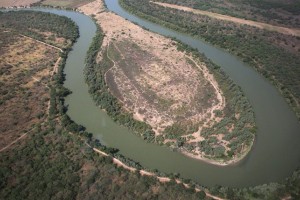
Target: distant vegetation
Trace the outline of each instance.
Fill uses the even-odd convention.
[[[0,17],[1,19],[0,23],[0,27],[14,29],[18,27],[17,31],[21,34],[32,37],[38,40],[44,41],[57,46],[63,45],[68,47],[68,44],[74,42],[78,35],[77,27],[72,20],[71,22],[67,17],[60,17],[60,16],[48,13],[37,12],[27,11],[17,11],[19,12],[12,11],[7,12],[0,12]],[[63,38],[66,41],[55,41],[59,38]],[[50,20],[53,23],[49,23]]]
[[[231,52],[241,58],[253,67],[260,73],[270,80],[279,90],[296,113],[299,119],[300,117],[300,42],[300,38],[262,30],[254,27],[238,25],[232,22],[221,21],[204,16],[198,15],[191,13],[162,7],[151,3],[147,0],[133,1],[135,0],[121,0],[121,5],[131,12],[145,18],[178,31],[184,32],[196,37],[200,37],[213,44],[221,47]]]
[[[248,19],[258,21],[264,22],[276,25],[291,27],[300,27],[300,17],[299,19],[300,11],[300,2],[296,0],[292,0],[288,1],[284,0],[221,0],[223,1],[215,0],[157,0],[160,2],[170,3],[194,8],[196,9],[205,10],[235,17]]]
[[[35,6],[44,6],[57,7],[62,8],[75,9],[92,1],[93,0],[42,0],[36,3],[32,5]]]

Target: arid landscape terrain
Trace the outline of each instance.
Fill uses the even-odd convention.
[[[35,128],[35,125],[44,121],[48,115],[50,94],[50,90],[48,86],[52,75],[57,72],[58,65],[60,64],[60,54],[63,50],[59,47],[66,47],[72,43],[68,38],[58,34],[54,31],[49,31],[49,28],[39,29],[40,24],[36,21],[35,24],[28,25],[23,22],[29,19],[35,21],[40,15],[27,14],[26,12],[14,14],[11,12],[1,14],[1,42],[0,51],[1,75],[0,79],[1,83],[0,118],[1,136],[0,145],[0,149],[8,145],[19,137]],[[47,16],[42,16],[45,21]],[[56,26],[56,30],[60,28],[60,26]]]
[[[0,7],[44,6],[67,17],[48,13],[21,9],[15,12],[0,12],[0,199],[208,199],[300,199],[300,178],[298,145],[297,144],[300,114],[299,94],[300,12],[300,4],[295,0],[263,0],[259,1],[243,0],[232,1],[228,0],[118,0],[41,0],[9,1],[0,1]],[[176,30],[175,37],[165,36],[165,27],[169,28],[166,32]],[[158,31],[153,32],[152,25],[142,19],[154,22]],[[211,56],[213,51],[218,57]],[[202,54],[202,43],[205,49]],[[230,70],[238,72],[234,75]]]
[[[280,33],[289,35],[300,36],[300,29],[298,28],[292,28],[282,27],[282,25],[277,26],[266,23],[255,21],[248,20],[244,19],[216,13],[203,10],[193,9],[189,7],[181,6],[175,4],[171,4],[153,1],[152,3],[166,7],[185,11],[194,13],[195,14],[203,15],[207,16],[221,20],[229,21],[245,25],[254,26],[261,29],[265,29],[271,31],[279,32]],[[296,18],[298,19],[297,22],[300,18]]]
[[[0,29],[1,39],[2,42],[0,51],[1,51],[0,61],[1,67],[1,91],[0,118],[1,136],[0,149],[4,147],[18,137],[32,129],[36,123],[43,121],[45,117],[49,99],[49,89],[47,85],[50,79],[50,73],[59,57],[59,50],[46,45],[39,42],[34,39],[23,36],[15,30],[9,29]]]
[[[92,1],[93,0],[62,0],[64,1],[60,0],[42,0],[41,2],[40,0],[40,5],[45,6],[63,7],[70,8],[76,8],[86,4]]]
[[[131,111],[136,119],[149,123],[154,129],[157,135],[161,134],[167,126],[171,126],[176,123],[180,123],[184,125],[203,123],[210,118],[215,110],[213,106],[217,107],[222,110],[225,104],[217,84],[213,78],[215,89],[210,82],[204,78],[210,75],[204,65],[197,66],[194,61],[187,57],[182,53],[176,53],[176,48],[169,40],[167,44],[158,41],[157,45],[154,39],[146,43],[146,38],[142,34],[138,34],[143,38],[142,46],[124,38],[119,37],[108,45],[108,52],[109,58],[113,60],[116,65],[106,73],[106,79],[110,89],[117,98],[124,104],[125,108]],[[204,75],[202,68],[206,70]],[[220,99],[216,99],[217,93]]]
[[[217,157],[222,155],[237,154],[244,155],[249,149],[242,145],[233,150],[230,146],[230,133],[235,131],[235,122],[226,120],[227,114],[223,112],[226,105],[226,99],[214,76],[206,67],[206,63],[186,52],[179,51],[177,42],[147,31],[133,24],[126,21],[112,13],[102,12],[98,12],[94,10],[97,6],[101,5],[101,1],[96,1],[81,8],[84,13],[91,15],[96,18],[98,22],[105,34],[101,52],[98,58],[101,68],[101,60],[108,59],[112,64],[104,73],[106,83],[109,87],[109,91],[118,99],[125,111],[131,113],[134,119],[149,124],[154,132],[154,142],[167,145],[173,148],[181,147],[181,151],[187,155],[200,159],[205,159],[206,156]],[[209,137],[213,150],[208,153],[206,147],[201,143]],[[221,131],[218,123],[227,124],[226,130]],[[236,116],[236,121],[239,121],[240,111],[236,108],[236,113],[231,115]],[[242,122],[250,128],[254,125],[250,122]],[[249,143],[245,146],[252,146]],[[100,11],[104,9],[98,8]]]
[[[26,6],[30,6],[31,4],[39,2],[41,0],[1,0],[0,3],[0,7],[15,7]]]

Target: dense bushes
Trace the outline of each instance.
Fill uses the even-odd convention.
[[[33,37],[39,40],[44,40],[45,36],[40,32],[48,32],[55,33],[56,36],[65,38],[71,40],[71,42],[74,42],[78,36],[78,28],[73,21],[70,20],[66,17],[59,16],[54,14],[34,11],[10,11],[8,12],[0,12],[0,16],[1,20],[0,23],[0,27],[13,28],[18,27],[18,31],[23,34],[29,36]],[[51,21],[51,23],[48,22]]]

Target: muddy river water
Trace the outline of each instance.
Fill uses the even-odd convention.
[[[253,106],[255,113],[258,130],[254,146],[246,158],[234,165],[228,166],[216,166],[184,156],[165,147],[147,143],[124,127],[117,125],[102,111],[96,106],[88,92],[88,88],[84,81],[83,69],[85,57],[89,46],[96,31],[96,26],[90,18],[82,14],[70,11],[47,9],[41,10],[69,17],[78,24],[80,32],[80,37],[74,46],[68,57],[65,69],[66,77],[65,86],[73,92],[66,100],[68,107],[68,114],[75,122],[84,126],[91,132],[106,145],[120,149],[120,153],[138,162],[145,167],[169,173],[180,173],[181,177],[192,179],[205,186],[220,185],[241,187],[252,186],[282,180],[290,175],[300,164],[300,124],[292,111],[276,89],[262,76],[234,56],[205,42],[146,21],[128,13],[120,7],[117,0],[106,0],[108,9],[127,19],[162,35],[175,37],[183,42],[197,49],[222,68],[236,84],[240,86]]]

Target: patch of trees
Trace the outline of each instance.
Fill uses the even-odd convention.
[[[12,149],[0,153],[0,195],[1,199],[192,199],[207,199],[204,192],[195,193],[193,187],[189,190],[185,189],[182,184],[178,184],[173,180],[168,183],[161,183],[152,177],[142,176],[137,173],[132,173],[122,168],[118,168],[112,163],[112,157],[104,157],[97,154],[89,147],[85,143],[81,138],[68,133],[70,130],[51,119],[47,122],[36,125],[36,131],[28,135],[27,139],[19,141]],[[296,170],[292,176],[282,183],[276,183],[243,189],[222,187],[217,186],[210,188],[211,192],[228,199],[279,199],[283,197],[290,196],[294,199],[299,199],[300,189],[300,170]],[[71,130],[76,134],[86,135],[90,139],[92,134],[83,131],[81,125],[71,125],[72,121],[65,114],[63,106],[63,96],[67,93],[58,91],[63,89],[56,89],[63,85],[58,81],[54,81],[56,85],[51,93],[55,99],[55,108],[63,120],[66,126],[74,126],[75,128]],[[117,149],[102,146],[107,152],[116,153]],[[101,145],[98,140],[87,141],[94,146]],[[174,178],[178,178],[179,174],[168,175]],[[165,174],[161,172],[155,172],[163,177]],[[190,182],[193,186],[196,183]]]
[[[63,102],[65,97],[69,92],[63,85],[62,74],[56,74],[53,82],[50,83],[50,92],[51,96],[50,105],[50,116],[49,121],[37,125],[35,131],[27,136],[28,140],[19,142],[12,151],[5,151],[0,153],[0,196],[4,199],[135,199],[139,198],[148,199],[198,199],[203,197],[203,193],[196,193],[191,190],[185,190],[183,185],[178,185],[173,181],[165,184],[161,183],[153,177],[142,176],[138,173],[133,173],[122,168],[118,168],[112,161],[112,157],[104,157],[94,152],[91,147],[96,147],[116,157],[132,167],[141,168],[138,163],[121,155],[117,154],[118,150],[113,148],[103,146],[99,141],[92,138],[92,134],[85,131],[84,127],[77,124],[68,117],[66,113],[66,109]],[[58,115],[60,119],[60,124],[55,119]],[[59,73],[63,73],[63,65],[59,71]],[[87,142],[90,146],[86,145]]]
[[[99,30],[91,45],[86,58],[86,64],[84,72],[86,81],[89,87],[89,91],[97,105],[104,109],[111,118],[116,122],[127,127],[135,133],[139,135],[148,142],[152,142],[161,143],[162,139],[161,137],[155,138],[155,134],[150,125],[133,119],[133,115],[123,110],[118,100],[108,91],[108,87],[105,81],[105,73],[113,66],[113,62],[107,57],[107,49],[102,51],[102,61],[98,64],[96,59],[103,37],[101,30]],[[193,53],[195,57],[204,61],[211,71],[217,70],[216,78],[222,86],[226,96],[230,101],[227,106],[227,112],[224,114],[230,118],[234,118],[234,113],[241,113],[241,118],[230,121],[225,120],[213,127],[204,137],[208,139],[214,134],[219,133],[230,123],[234,124],[236,132],[240,134],[249,129],[246,125],[252,128],[255,124],[254,119],[254,114],[251,106],[239,88],[235,85],[229,79],[219,68],[220,67],[214,65],[202,55],[198,54],[196,50],[180,43],[178,46],[178,50],[185,51]],[[172,146],[175,148],[184,148],[187,150],[193,150],[189,144],[186,144],[186,139],[180,136],[190,134],[197,131],[199,125],[191,124],[180,124],[178,123],[168,127],[165,129],[163,137],[165,139],[175,139],[176,141]],[[245,145],[250,146],[254,138],[254,132],[249,137],[231,138],[230,142],[238,143],[239,146]],[[243,149],[239,148],[235,148],[228,158],[229,160],[232,155],[236,155]],[[218,151],[221,145],[219,143],[212,147]],[[216,153],[208,154],[213,157],[220,154]],[[226,151],[219,157],[223,157],[227,155]]]
[[[0,12],[0,16],[1,20],[0,23],[0,27],[10,28],[14,29],[18,27],[17,31],[23,34],[34,38],[40,40],[45,41],[45,36],[38,31],[44,32],[48,32],[55,33],[56,36],[65,38],[69,40],[73,43],[79,35],[78,28],[75,23],[66,17],[53,14],[49,13],[34,11],[27,11],[17,11]]]
[[[125,169],[116,167],[112,162],[112,158],[101,156],[93,151],[91,147],[97,147],[111,155],[115,156],[130,166],[140,168],[139,164],[121,155],[117,154],[119,150],[101,145],[100,141],[92,138],[92,134],[85,131],[84,127],[77,124],[68,117],[64,103],[64,97],[71,92],[63,86],[64,77],[63,74],[63,68],[68,52],[65,52],[62,64],[57,74],[53,77],[53,81],[49,83],[50,91],[50,116],[46,122],[36,125],[35,131],[28,135],[28,139],[19,141],[12,151],[8,150],[0,153],[0,196],[4,199],[111,199],[122,199],[151,198],[165,199],[169,198],[173,199],[177,198],[186,199],[199,199],[199,194],[191,190],[185,190],[183,185],[179,185],[174,182],[163,184],[152,177],[144,177],[137,173],[132,173]],[[56,123],[59,116],[60,123]],[[159,190],[151,190],[152,187]]]
[[[142,136],[146,141],[150,142],[154,142],[154,133],[149,125],[144,122],[134,120],[132,114],[129,113],[123,110],[118,100],[108,91],[108,87],[105,81],[105,72],[113,66],[113,62],[108,58],[107,53],[107,49],[103,51],[102,55],[102,59],[99,64],[96,62],[96,58],[102,43],[103,35],[99,29],[91,45],[87,54],[86,60],[86,64],[84,72],[86,81],[89,87],[89,92],[92,96],[97,105],[104,109],[111,118],[116,122],[127,127],[132,131],[137,134]]]
[[[241,154],[240,153],[244,150],[251,147],[256,132],[254,111],[248,100],[244,95],[240,87],[234,84],[232,80],[223,72],[221,68],[213,63],[202,54],[199,53],[197,49],[192,48],[178,41],[177,42],[177,50],[184,51],[189,54],[193,55],[194,59],[203,62],[214,76],[225,97],[226,101],[225,109],[222,111],[216,111],[218,115],[222,117],[222,120],[209,128],[203,128],[200,135],[207,140],[197,143],[200,149],[207,157],[214,158],[231,159],[232,156]],[[175,139],[176,143],[170,144],[177,148],[183,148],[191,153],[195,148],[195,146],[190,144],[185,143],[186,139],[181,136],[193,133],[198,130],[199,124],[187,125],[178,123],[171,126],[166,127],[163,137],[166,139]],[[230,143],[226,146],[230,148],[230,150],[225,150],[225,144],[219,143],[221,142],[214,137],[220,134],[224,134],[223,140],[224,139]],[[157,137],[157,141],[161,138]]]
[[[212,12],[235,17],[257,21],[261,21],[273,24],[279,23],[281,26],[300,27],[300,21],[296,19],[300,12],[300,3],[295,1],[293,2],[280,1],[266,0],[237,0],[233,2],[232,0],[226,0],[222,1],[214,0],[204,0],[200,1],[194,0],[158,0],[162,2],[179,5]]]
[[[246,63],[255,68],[261,74],[271,81],[279,90],[296,113],[300,119],[300,63],[299,48],[290,49],[281,44],[294,45],[299,44],[299,38],[259,29],[254,27],[238,25],[234,23],[213,19],[205,16],[197,15],[187,12],[162,7],[151,3],[147,0],[136,1],[132,0],[121,0],[120,3],[125,9],[141,17],[178,31],[184,32],[196,37],[201,37],[212,44],[225,49],[241,58]],[[289,44],[291,40],[294,44]]]

